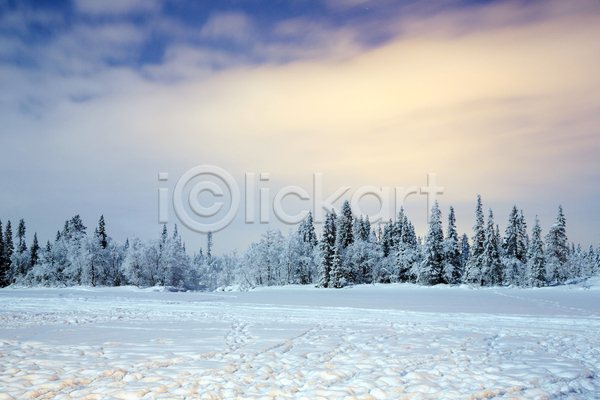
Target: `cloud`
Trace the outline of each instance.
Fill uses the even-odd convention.
[[[214,40],[225,39],[240,43],[245,43],[256,39],[256,31],[253,23],[250,17],[243,13],[239,12],[230,12],[226,13],[219,13],[212,15],[202,28],[200,34],[201,37]]]
[[[270,172],[274,181],[310,188],[312,172],[325,172],[326,193],[340,186],[424,186],[427,172],[438,172],[439,183],[446,188],[442,206],[455,205],[463,232],[471,229],[474,195],[483,194],[486,207],[517,202],[529,216],[548,208],[552,219],[558,201],[573,212],[574,240],[587,241],[593,207],[574,211],[581,197],[600,199],[600,189],[588,183],[600,179],[596,160],[599,152],[600,100],[600,16],[586,5],[566,11],[553,2],[534,10],[517,2],[388,21],[382,27],[393,34],[386,42],[371,47],[361,42],[361,34],[370,24],[338,27],[325,21],[299,18],[277,24],[272,41],[256,41],[256,34],[245,34],[252,45],[249,55],[183,41],[168,46],[162,63],[140,67],[128,64],[114,65],[103,60],[112,57],[127,59],[143,43],[147,30],[126,23],[96,26],[77,25],[42,48],[26,49],[39,59],[40,69],[33,71],[6,64],[0,68],[0,126],[4,133],[0,164],[5,171],[0,204],[16,208],[46,191],[53,193],[48,202],[67,211],[62,221],[81,208],[92,208],[96,214],[124,215],[124,233],[155,232],[155,173],[166,171],[176,177],[195,164],[216,164],[228,170],[237,178],[248,172]],[[215,14],[202,29],[204,38],[242,40],[247,17]],[[23,168],[42,186],[31,189],[15,178]],[[414,196],[407,206],[415,219],[426,211]],[[53,185],[66,188],[63,195]],[[515,11],[522,7],[527,18]]]
[[[136,14],[157,11],[162,6],[158,0],[75,0],[75,7],[79,12],[95,16],[114,16],[130,14]]]

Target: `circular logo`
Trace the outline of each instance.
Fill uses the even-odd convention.
[[[212,165],[204,165],[195,167],[187,171],[178,181],[175,187],[173,195],[173,205],[176,215],[183,225],[192,230],[201,233],[216,232],[225,228],[233,221],[239,209],[240,201],[240,193],[239,188],[233,177],[229,173],[223,169]],[[223,182],[228,189],[231,196],[231,204],[227,213],[223,218],[216,222],[210,223],[201,223],[191,218],[184,206],[184,191],[187,185],[195,178],[202,175],[210,175],[217,178]],[[200,204],[198,200],[199,194],[204,191],[209,191],[215,196],[223,196],[223,191],[220,186],[211,181],[201,181],[193,186],[186,201],[193,213],[200,217],[210,217],[215,215],[223,208],[224,202],[215,202],[211,207],[205,207]]]

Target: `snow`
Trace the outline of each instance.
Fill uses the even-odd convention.
[[[267,287],[248,291],[225,287],[223,292],[173,292],[159,288],[138,289],[134,287],[101,288],[79,287],[59,289],[0,289],[0,399],[22,398],[89,399],[205,398],[210,399],[262,398],[451,399],[512,398],[517,399],[600,399],[600,278],[595,277],[560,286],[535,289],[501,288],[472,289],[467,285],[422,287],[409,284],[362,285],[340,289],[318,289],[308,286]]]

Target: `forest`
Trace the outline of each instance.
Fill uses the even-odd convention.
[[[78,214],[66,222],[53,241],[41,246],[35,233],[31,244],[27,245],[25,221],[21,219],[14,233],[10,220],[3,226],[0,220],[0,286],[113,286],[132,285],[140,287],[163,286],[173,290],[225,290],[263,286],[299,284],[328,288],[341,288],[347,285],[406,282],[424,285],[448,284],[452,285],[537,287],[560,284],[570,279],[600,274],[600,247],[586,250],[568,241],[565,216],[560,205],[555,220],[545,235],[536,216],[530,234],[522,211],[513,205],[503,236],[491,210],[484,214],[481,197],[478,195],[472,236],[457,233],[454,209],[449,207],[445,231],[441,211],[437,202],[432,207],[428,231],[424,237],[417,236],[413,225],[401,208],[395,220],[373,226],[367,218],[353,216],[348,201],[344,203],[338,216],[333,209],[326,217],[320,236],[316,233],[311,213],[297,228],[284,235],[278,230],[269,229],[240,255],[236,250],[219,256],[212,255],[212,233],[207,234],[206,248],[189,255],[175,225],[171,233],[165,225],[159,237],[144,242],[135,236],[121,244],[109,237],[103,215],[91,235],[81,218]]]

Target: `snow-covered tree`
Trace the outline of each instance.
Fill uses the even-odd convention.
[[[349,203],[347,200],[343,203],[340,216],[337,218],[336,227],[336,237],[340,246],[340,250],[344,250],[354,241],[353,234],[353,220],[351,208]]]
[[[481,267],[482,283],[490,286],[501,285],[503,281],[503,272],[500,254],[500,241],[499,234],[494,223],[491,207],[488,212],[488,219],[485,234],[484,250],[480,257],[481,261]]]
[[[393,223],[391,218],[388,223],[384,226],[381,239],[380,240],[382,250],[384,257],[388,257],[388,256],[393,250],[392,235]]]
[[[569,252],[568,239],[566,233],[566,220],[564,216],[562,206],[559,205],[556,220],[549,230],[546,239],[546,252],[547,272],[549,280],[556,282],[563,282],[567,277],[566,267],[569,257]]]
[[[421,264],[420,279],[420,283],[422,283],[434,285],[445,282],[444,273],[445,260],[444,255],[444,241],[441,218],[441,212],[436,200],[432,208],[428,232],[425,238],[423,250],[424,252],[423,256],[424,258]]]
[[[329,287],[331,270],[332,269],[336,243],[336,215],[332,210],[332,213],[328,213],[326,216],[321,237],[319,244],[320,259],[317,286],[320,287]]]
[[[404,214],[403,216],[402,231],[399,242],[396,247],[396,269],[393,275],[394,281],[399,282],[419,281],[422,256],[415,232],[414,227]]]
[[[460,245],[461,251],[461,257],[460,255],[461,263],[461,269],[464,273],[466,266],[470,257],[470,247],[469,240],[467,234],[463,234]]]
[[[477,195],[476,218],[476,223],[473,228],[474,232],[474,236],[472,238],[472,244],[468,261],[465,269],[464,282],[469,283],[477,283],[481,284],[483,279],[482,272],[482,261],[481,257],[484,251],[486,238],[484,222],[484,216],[482,206],[481,196]]]
[[[138,287],[144,286],[148,281],[145,275],[147,268],[144,247],[140,239],[134,236],[129,245],[122,267],[123,274],[129,283]]]
[[[446,238],[444,240],[444,258],[445,262],[444,269],[444,279],[446,283],[455,284],[460,282],[462,274],[461,249],[457,232],[455,227],[456,222],[454,209],[450,205]]]
[[[312,213],[309,211],[306,219],[302,221],[298,229],[299,249],[299,259],[297,265],[298,268],[292,281],[293,283],[307,284],[312,282],[314,278],[316,267],[316,249],[318,245],[318,242],[313,223]],[[292,244],[289,245],[293,248]]]
[[[534,287],[546,286],[545,267],[544,244],[541,237],[541,227],[537,216],[536,214],[534,221],[534,226],[533,228],[531,242],[528,249],[527,260],[528,258],[529,282]]]

